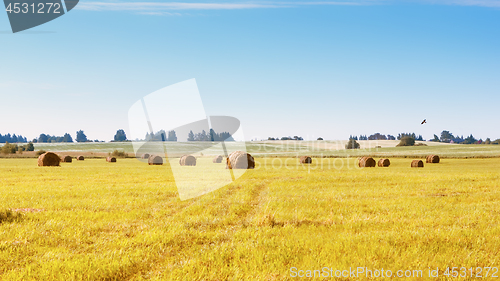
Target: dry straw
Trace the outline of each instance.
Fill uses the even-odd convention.
[[[72,157],[70,156],[64,156],[61,160],[63,161],[61,162],[68,163],[72,163]]]
[[[143,159],[148,159],[150,156],[150,154],[146,154],[148,153],[144,154],[140,157]]]
[[[378,167],[389,167],[390,165],[390,160],[388,159],[380,159],[378,162]]]
[[[255,161],[253,157],[249,154],[245,152],[241,151],[235,151],[230,154],[226,160],[226,169],[254,169],[255,167]]]
[[[428,155],[426,159],[426,163],[439,163],[440,161],[440,159],[438,155]]]
[[[117,162],[116,158],[114,157],[107,157],[106,160],[108,162],[114,162],[112,163]]]
[[[222,163],[223,159],[223,156],[221,155],[219,155],[214,158],[213,159],[213,163]]]
[[[148,164],[151,165],[163,165],[163,158],[159,156],[155,155],[150,155],[148,159]]]
[[[185,155],[180,158],[179,163],[182,166],[196,166],[196,158],[194,156],[190,155]]]
[[[60,164],[61,159],[60,158],[57,154],[51,152],[47,152],[39,156],[38,161],[38,166],[59,166]]]
[[[411,167],[413,168],[424,167],[424,164],[422,160],[413,160],[411,163]]]
[[[374,167],[376,166],[376,162],[373,158],[364,156],[364,157],[359,158],[358,166],[361,167]]]
[[[79,161],[81,161],[85,160],[84,156],[81,156],[81,155],[77,157],[78,162]]]
[[[312,162],[312,158],[308,156],[304,156],[300,157],[300,163],[303,164],[311,164]]]

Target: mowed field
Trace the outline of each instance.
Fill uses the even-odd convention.
[[[294,157],[306,155],[317,157],[357,157],[361,156],[384,157],[418,157],[423,158],[430,154],[436,154],[443,158],[475,158],[500,157],[500,145],[467,145],[440,143],[423,141],[416,142],[421,146],[401,147],[395,147],[400,141],[382,140],[358,141],[362,149],[345,150],[346,141],[338,141],[268,141],[238,142],[227,142],[233,150],[245,150],[256,157]],[[88,158],[106,157],[111,152],[117,150],[126,152],[130,157],[134,157],[134,144],[130,142],[115,142],[111,143],[43,143],[35,144],[35,150],[51,151],[73,156],[83,155]],[[196,151],[204,151],[205,155],[220,155],[220,149],[206,147],[207,142],[167,142],[168,146],[167,152],[180,155],[191,154]],[[9,155],[0,154],[0,158],[17,158],[21,157],[30,158],[36,157],[34,152],[24,152],[23,154]],[[136,143],[136,149],[144,143]],[[202,155],[198,152],[194,156]]]
[[[392,159],[390,168],[356,168],[356,158],[314,158],[311,166],[300,165],[297,158],[256,158],[257,168],[248,172],[232,184],[200,197],[184,201],[179,199],[173,178],[167,166],[149,166],[135,159],[118,159],[118,163],[107,163],[102,158],[62,163],[60,167],[37,167],[35,159],[0,159],[0,208],[4,215],[0,224],[0,280],[277,280],[292,279],[290,268],[294,267],[298,270],[319,270],[325,267],[341,270],[359,267],[389,270],[422,270],[425,278],[429,269],[439,268],[441,279],[445,267],[500,267],[500,159],[445,159],[439,164],[426,164],[424,168],[410,168],[410,159]],[[22,216],[5,217],[7,208]]]

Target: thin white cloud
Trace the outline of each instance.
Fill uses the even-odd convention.
[[[163,12],[140,12],[137,14],[147,15],[164,16],[180,16],[183,15],[179,13]]]
[[[187,2],[80,2],[76,8],[81,10],[96,11],[134,11],[146,15],[181,15],[178,13],[171,13],[165,11],[178,10],[231,10],[254,9],[283,8],[287,8],[305,6],[331,6],[335,5],[350,6],[387,4],[408,3],[465,6],[474,6],[494,8],[500,8],[500,0],[405,0],[401,1],[389,0],[345,0],[343,1],[315,1],[311,2],[301,1],[273,2],[275,1],[263,2],[247,2],[231,3],[221,2],[217,3]]]
[[[496,8],[500,8],[500,0],[436,0],[432,1],[424,1],[428,3],[441,4],[448,5],[469,6],[476,6],[483,7]]]
[[[273,5],[259,4],[247,4],[217,3],[192,3],[170,2],[168,3],[154,2],[82,2],[77,9],[99,11],[125,11],[129,10],[134,11],[152,11],[149,13],[159,13],[158,10],[225,10],[244,9],[267,8],[273,8]]]
[[[331,1],[317,2],[279,2],[231,3],[197,3],[175,2],[80,2],[76,9],[94,11],[137,11],[142,13],[140,14],[159,15],[164,14],[161,10],[231,10],[252,9],[275,8],[285,8],[309,5],[363,5],[374,1]]]

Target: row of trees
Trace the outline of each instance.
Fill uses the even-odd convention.
[[[34,139],[33,142],[36,143],[72,143],[74,142],[72,137],[69,133],[65,133],[64,136],[53,136],[46,134],[42,133],[39,137]],[[76,132],[76,142],[89,142],[88,138],[87,137],[84,132],[84,131],[81,130]]]
[[[189,132],[187,140],[190,141],[235,141],[229,132],[225,132],[217,133],[212,129],[211,128],[208,134],[203,129],[201,133],[196,133],[195,135],[192,130]]]
[[[145,139],[147,141],[177,141],[177,136],[175,131],[174,130],[170,131],[167,133],[163,130],[161,130],[156,133],[147,133]]]
[[[363,135],[358,136],[354,136],[350,135],[349,139],[358,140],[393,140],[397,139],[393,136],[391,135],[385,135],[378,133],[376,133],[369,136]]]
[[[268,140],[303,140],[303,138],[299,136],[294,136],[292,137],[288,136],[286,137],[280,137],[282,138],[276,137],[277,138],[272,137],[268,137]]]
[[[76,131],[76,136],[75,140],[73,138],[69,133],[66,133],[62,136],[54,136],[47,134],[41,133],[39,137],[32,140],[33,143],[64,143],[83,142],[101,142],[98,140],[89,140],[83,130]],[[0,143],[28,143],[27,138],[20,135],[12,134],[14,135],[8,134],[4,135],[0,134]],[[124,129],[119,129],[114,137],[114,141],[127,141],[127,138]]]
[[[64,134],[64,136],[54,136],[42,133],[38,138],[33,139],[32,143],[73,143],[74,141],[79,142],[99,142],[99,140],[89,140],[83,130],[77,131],[75,141],[69,133]],[[204,130],[201,132],[196,134],[192,131],[189,132],[188,137],[188,141],[234,141],[234,140],[230,133],[226,132],[216,133],[212,128],[208,133]],[[145,139],[147,141],[178,141],[177,136],[175,131],[173,130],[166,132],[165,130],[161,130],[155,133],[147,133]],[[8,134],[4,136],[0,135],[0,143],[27,143],[28,141],[25,137]],[[119,142],[128,141],[125,131],[122,129],[118,129],[112,141]],[[301,137],[296,137],[301,140]]]
[[[492,142],[489,137],[484,141],[481,139],[476,139],[472,134],[465,138],[463,136],[459,137],[454,135],[446,130],[441,133],[441,137],[438,137],[435,133],[433,139],[428,141],[441,142],[451,143],[472,144],[500,144],[500,138]],[[424,141],[422,135],[417,135],[414,133],[401,133],[396,137],[401,142],[396,146],[411,146],[415,145],[415,141]],[[390,135],[387,136],[377,133],[368,137],[361,135],[359,136],[359,140],[381,140],[394,139],[394,137]],[[357,143],[358,137],[351,135],[347,144],[346,145],[346,149],[356,149],[361,146]]]
[[[12,134],[14,135],[8,134],[4,135],[0,134],[0,143],[28,143],[27,138],[20,135]]]
[[[418,135],[418,136],[414,133],[400,133],[402,134],[398,134],[397,140],[401,140],[405,137],[409,137],[415,139],[413,140],[424,141],[423,137],[421,136],[423,135]]]
[[[464,138],[464,136],[455,136],[448,131],[444,130],[439,137],[435,133],[433,138],[428,141],[451,143],[474,144],[500,144],[500,138],[492,142],[489,137],[485,140],[480,139],[476,139],[472,134],[469,136]],[[385,135],[378,133],[376,133],[369,136],[363,135],[358,136],[354,136],[350,135],[349,140],[396,140],[401,140],[406,137],[411,138],[416,141],[424,141],[423,135],[418,135],[414,133],[401,133],[396,137],[389,135]]]
[[[444,130],[443,132],[442,130],[440,137],[439,137],[435,134],[434,133],[434,138],[429,141],[439,142],[450,143],[472,144],[500,144],[500,139],[493,141],[492,142],[490,138],[485,138],[487,139],[483,141],[482,139],[476,139],[472,134],[467,137],[461,136],[454,136],[451,132]]]
[[[187,141],[234,141],[234,140],[230,133],[226,132],[216,133],[212,128],[208,133],[204,130],[198,133],[195,133],[191,130],[188,134]],[[178,140],[177,133],[173,130],[166,132],[165,130],[161,130],[155,133],[147,133],[145,139],[147,141],[170,141],[174,142]],[[115,138],[116,141],[116,135]]]

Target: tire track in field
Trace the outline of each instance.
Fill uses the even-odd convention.
[[[261,203],[267,194],[267,189],[269,180],[264,180],[254,185],[251,191],[251,196],[243,203],[250,205],[249,209],[239,215],[237,220],[229,224],[220,223],[210,224],[210,231],[223,231],[228,239],[220,241],[207,241],[201,244],[217,243],[216,244],[230,243],[234,236],[234,234],[251,224],[251,222],[258,213],[261,208]],[[184,240],[180,240],[174,245],[170,245],[171,250],[167,256],[164,252],[159,259],[149,262],[148,269],[146,272],[137,272],[131,279],[134,277],[149,278],[162,275],[168,269],[176,266],[175,264],[163,263],[166,260],[180,254],[182,255],[182,251],[178,251],[175,249],[181,249],[186,246]],[[218,201],[218,205],[223,204],[231,204],[237,196],[246,191],[245,188],[240,185],[231,185],[223,192],[216,197],[223,200]],[[200,198],[197,198],[187,206],[180,208],[174,213],[174,217],[171,218],[172,221],[178,221],[183,219],[183,213],[189,212],[189,209],[200,203],[202,203]]]

